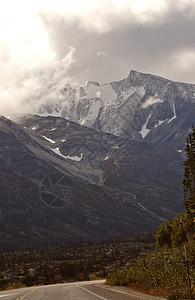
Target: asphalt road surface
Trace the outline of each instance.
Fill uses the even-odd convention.
[[[0,299],[13,300],[63,300],[96,300],[100,299],[107,300],[157,300],[164,299],[160,297],[155,297],[148,295],[143,294],[134,290],[123,287],[110,287],[105,285],[103,280],[99,280],[97,281],[93,281],[73,283],[60,284],[44,286],[18,289],[7,291],[0,292]]]

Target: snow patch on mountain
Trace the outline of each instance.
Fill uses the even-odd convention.
[[[93,123],[94,120],[98,117],[99,111],[102,106],[102,104],[99,98],[94,98],[92,102],[89,109],[88,114],[81,120],[80,124],[83,125],[88,125],[88,123]]]
[[[155,124],[154,128],[155,126],[155,128],[159,126],[165,122],[166,121],[167,121],[167,119],[165,120],[159,120],[157,124]]]
[[[56,154],[64,158],[67,158],[60,152],[59,147],[55,148],[53,148],[49,147],[50,151],[51,150]]]
[[[91,127],[94,123],[99,114],[101,108],[104,109],[110,105],[115,101],[116,101],[117,95],[111,86],[111,85],[104,84],[106,85],[100,85],[97,83],[93,83],[88,84],[86,89],[85,90],[85,97],[84,99],[80,101],[80,105],[84,108],[82,111],[85,115],[81,117],[78,121],[81,125],[85,125]]]
[[[53,140],[48,138],[45,136],[42,137],[52,143],[55,143],[55,141],[53,141]]]
[[[112,102],[116,100],[117,96],[117,95],[110,85],[103,85],[99,86],[95,85],[90,85],[86,91],[88,98],[96,98],[101,99],[102,105],[103,106],[107,106],[111,104]]]
[[[56,154],[66,159],[69,159],[75,161],[81,161],[83,157],[83,154],[81,153],[80,157],[76,156],[72,156],[68,155],[68,156],[63,155],[59,149],[59,147],[55,148],[53,148],[49,147],[50,151],[51,150]]]
[[[173,105],[173,111],[174,115],[173,116],[168,122],[169,123],[173,120],[177,118],[176,111],[176,107],[174,102]]]
[[[142,203],[137,202],[137,203],[143,210],[147,211],[146,207],[141,204]]]
[[[75,161],[81,161],[83,157],[83,153],[81,153],[80,157],[76,156],[71,156],[67,155],[69,156],[63,156],[67,159],[69,159]]]
[[[146,136],[150,131],[150,129],[147,129],[147,125],[150,119],[151,115],[151,113],[148,117],[146,122],[142,127],[141,131],[139,132],[142,136],[142,138],[145,138]]]

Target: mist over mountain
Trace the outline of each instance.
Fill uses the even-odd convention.
[[[74,88],[67,84],[60,93],[64,96],[60,100],[56,99],[41,105],[36,112],[42,115],[46,115],[61,116],[77,123],[122,137],[155,143],[160,143],[184,136],[191,126],[194,121],[195,111],[195,85],[171,81],[154,75],[146,74],[135,71],[131,71],[129,75],[126,79],[108,84],[100,84],[96,82],[88,82],[86,85],[79,88]]]

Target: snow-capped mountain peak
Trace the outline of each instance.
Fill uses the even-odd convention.
[[[161,128],[165,131],[173,134],[179,136],[183,133],[182,127],[190,127],[194,121],[195,91],[195,85],[191,84],[174,82],[164,78],[149,74],[142,73],[132,70],[126,79],[101,85],[97,82],[91,81],[79,88],[73,88],[68,84],[60,91],[62,96],[59,101],[54,99],[51,103],[45,103],[45,105],[39,108],[39,114],[60,116],[83,125],[117,135],[122,137],[126,137],[137,140],[146,140],[150,142],[161,142],[165,140],[160,133]]]

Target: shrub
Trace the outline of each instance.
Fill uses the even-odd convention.
[[[147,292],[153,291],[153,293],[158,294],[166,294],[173,298],[175,297],[188,297],[189,295],[188,277],[187,272],[184,256],[183,247],[176,247],[170,248],[166,246],[152,253],[150,253],[136,261],[133,266],[129,268],[125,268],[120,271],[116,273],[114,272],[109,275],[107,280],[109,284],[114,285],[122,285],[134,287]],[[191,241],[187,246],[187,249],[189,257],[190,274],[191,278],[195,278],[195,242]],[[193,286],[195,283],[193,281]],[[179,299],[181,298],[174,298]]]

